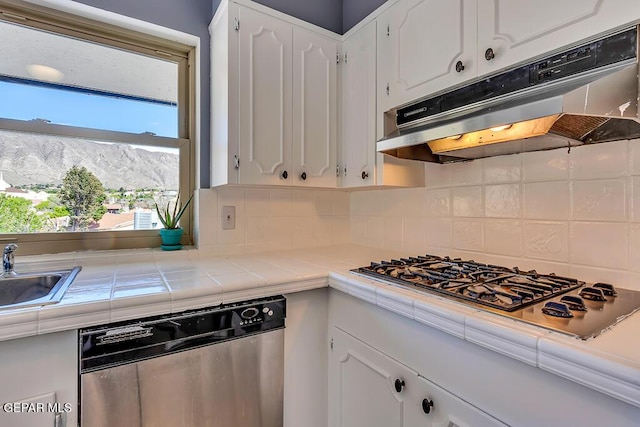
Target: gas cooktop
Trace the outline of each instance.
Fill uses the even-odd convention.
[[[550,274],[540,274],[534,270],[528,271],[500,266],[431,255],[426,255],[379,262],[350,271],[380,281],[426,293],[434,293],[479,308],[584,339],[595,337],[625,317],[640,309],[640,292],[623,289],[615,289],[611,284],[601,283],[587,284],[577,279]]]

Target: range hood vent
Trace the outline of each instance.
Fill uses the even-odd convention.
[[[638,70],[638,28],[634,27],[567,51],[550,56],[447,93],[385,112],[385,138],[377,142],[378,151],[401,158],[443,163],[493,156],[629,139],[640,138],[640,123],[638,109],[640,78]]]

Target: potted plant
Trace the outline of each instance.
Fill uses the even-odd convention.
[[[183,248],[180,242],[183,233],[183,228],[179,226],[180,219],[186,210],[192,199],[193,195],[186,202],[183,207],[180,202],[180,196],[178,195],[172,208],[171,203],[167,203],[162,211],[157,202],[155,205],[157,214],[159,219],[164,227],[160,231],[162,242],[161,248],[164,250],[175,250]]]

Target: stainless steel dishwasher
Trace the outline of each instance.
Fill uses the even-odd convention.
[[[283,423],[284,324],[286,313],[286,301],[283,295],[239,303],[82,329],[79,334],[80,376],[80,426],[85,427],[102,426],[137,427],[281,427]]]

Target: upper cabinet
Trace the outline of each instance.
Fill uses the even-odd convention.
[[[333,187],[337,186],[337,79],[338,37],[332,38],[298,26],[286,20],[234,3],[224,2],[211,24],[212,48],[212,182],[213,186],[232,183],[245,184]]]
[[[338,89],[337,80],[338,43],[334,40],[294,26],[293,31],[293,153],[292,165],[294,185],[321,187],[335,187],[337,183],[337,107]]]
[[[441,89],[459,84],[477,76],[476,44],[477,0],[401,0],[377,17],[378,27],[378,92],[379,108],[384,111]]]
[[[292,26],[285,22],[247,8],[240,8],[238,13],[239,31],[239,152],[238,160],[239,184],[255,184],[278,185],[292,182],[292,149],[293,145],[292,134]]]
[[[362,27],[348,37],[343,44],[344,59],[342,66],[342,128],[341,137],[342,161],[341,166],[342,188],[379,186],[412,187],[424,186],[424,163],[415,161],[400,159],[376,152],[377,131],[381,124],[376,118],[376,76],[377,62],[376,39],[376,22],[372,21]]]
[[[342,85],[342,186],[348,187],[371,186],[375,181],[376,142],[376,22],[372,21],[344,42],[343,48]]]
[[[378,116],[392,108],[448,89],[479,77],[499,72],[507,68],[560,48],[636,23],[640,20],[640,0],[575,0],[532,2],[528,0],[499,1],[495,0],[400,0],[377,16],[378,66]]]
[[[489,0],[478,0],[478,23],[477,27],[478,37],[478,74],[482,76],[544,54],[548,52],[612,30],[632,24],[640,20],[640,0],[573,0],[534,2],[527,0],[511,0],[507,1]]]

